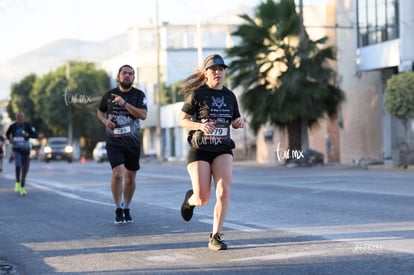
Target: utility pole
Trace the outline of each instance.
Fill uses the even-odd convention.
[[[300,38],[300,43],[302,44],[304,42],[305,34],[304,26],[303,13],[303,0],[300,0],[299,3],[299,18]]]
[[[303,0],[300,0],[299,3],[299,40],[300,38],[299,46],[299,50],[301,51],[305,50],[306,45],[305,44],[305,39],[306,39],[305,35],[305,31],[303,15]],[[301,125],[301,150],[306,152],[309,148],[308,137],[308,119],[304,117],[301,117],[300,121]]]
[[[201,23],[201,19],[199,15],[198,17],[198,21],[196,26],[197,38],[197,46],[198,62],[198,66],[201,67],[202,67],[203,61],[203,53],[202,36],[202,31],[201,27],[202,27]]]
[[[68,105],[69,115],[68,134],[68,139],[70,144],[72,144],[73,138],[73,109],[72,104],[74,104],[75,103],[72,103]],[[66,64],[66,77],[68,84],[67,90],[69,88],[70,74],[70,63],[69,60]]]
[[[160,65],[160,47],[161,47],[160,43],[159,20],[159,11],[158,0],[156,0],[156,18],[155,22],[156,26],[156,50],[157,84],[156,83],[157,90],[156,88],[157,94],[157,114],[156,137],[156,151],[158,160],[162,161],[163,160],[162,151],[162,140],[161,117],[161,96]]]

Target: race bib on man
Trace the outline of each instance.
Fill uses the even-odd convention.
[[[122,126],[114,128],[113,132],[115,137],[125,136],[133,134],[132,133],[131,126],[129,125],[126,125]]]

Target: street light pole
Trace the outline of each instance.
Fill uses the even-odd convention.
[[[157,114],[156,137],[156,151],[158,160],[163,160],[162,151],[162,140],[161,117],[161,96],[160,65],[160,44],[159,21],[159,11],[158,0],[156,0],[156,18],[155,22],[156,26],[156,53],[157,81],[156,88],[157,94]]]
[[[196,26],[197,38],[197,46],[198,62],[198,66],[201,67],[203,62],[203,56],[202,58],[203,53],[202,36],[201,23],[201,19],[199,15],[198,17],[198,21]]]
[[[299,3],[299,37],[300,41],[299,44],[299,49],[301,50],[305,50],[306,45],[305,44],[305,39],[306,39],[305,35],[305,31],[303,15],[303,0],[300,0]],[[300,124],[301,122],[300,128],[301,126],[301,146],[303,151],[307,151],[309,149],[308,132],[308,119],[304,117],[301,117]]]
[[[73,112],[71,103],[68,107],[69,112],[69,116],[68,133],[68,139],[70,143],[71,144],[72,144],[73,138]],[[66,64],[66,77],[68,84],[67,84],[69,88],[70,76],[70,64],[69,60]]]

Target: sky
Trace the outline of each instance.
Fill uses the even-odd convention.
[[[158,2],[158,14],[159,22],[168,22],[172,24],[195,24],[208,18],[224,14],[238,6],[255,7],[265,0],[0,0],[0,32],[2,39],[0,46],[0,64],[17,56],[35,49],[55,40],[63,38],[70,38],[89,41],[100,41],[124,32],[131,26],[141,26],[156,22],[156,7]],[[325,0],[304,0],[304,4],[314,4],[311,2],[320,2]]]
[[[254,7],[260,4],[261,0],[157,0],[31,0],[0,0],[0,31],[2,38],[0,45],[0,63],[19,55],[28,52],[60,38],[71,38],[89,41],[99,41],[127,31],[128,27],[147,25],[156,22],[157,1],[159,22],[168,22],[172,24],[195,24],[200,20],[224,13],[240,5],[250,7]]]

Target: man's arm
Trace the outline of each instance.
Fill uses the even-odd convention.
[[[30,138],[36,138],[38,137],[36,129],[32,125],[28,124],[27,126],[29,130],[28,129],[28,133]]]
[[[145,109],[136,107],[131,104],[130,104],[126,102],[125,107],[124,107],[130,114],[136,118],[143,120],[145,120],[147,116],[147,110]]]
[[[13,139],[12,135],[12,131],[13,125],[10,125],[6,132],[6,137],[12,144]]]
[[[122,98],[122,96],[116,94],[112,94],[112,96],[115,98],[111,101],[114,103],[116,103],[120,106],[124,107],[133,117],[143,120],[145,120],[147,116],[147,109],[137,107],[129,103]]]
[[[106,120],[107,120],[105,116],[105,113],[99,110],[97,110],[97,117],[100,122],[105,125],[106,125]]]

